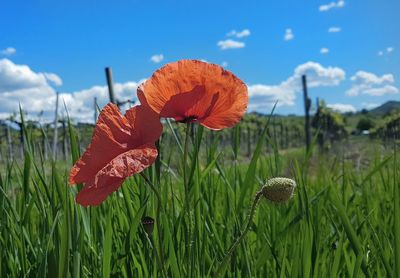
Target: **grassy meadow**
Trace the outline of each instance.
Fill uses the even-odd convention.
[[[158,160],[147,170],[126,180],[122,187],[99,206],[85,208],[75,203],[75,196],[80,186],[72,187],[68,185],[69,170],[89,141],[91,132],[84,132],[68,123],[67,129],[68,155],[55,161],[45,157],[41,142],[36,140],[34,134],[43,134],[38,130],[25,126],[23,156],[9,160],[3,148],[0,172],[0,277],[260,277],[397,277],[400,273],[400,156],[394,142],[351,136],[322,149],[317,144],[315,135],[310,151],[306,152],[302,139],[295,134],[285,140],[273,133],[274,118],[266,118],[253,125],[243,122],[234,128],[218,132],[209,131],[198,125],[191,126],[168,121],[164,123],[164,132],[158,144],[160,155]],[[220,272],[216,273],[221,261],[246,224],[253,198],[269,178],[281,176],[291,178],[297,182],[296,194],[287,202],[279,205],[262,198],[250,224],[250,230]],[[155,220],[154,227],[141,221],[147,215]],[[289,126],[289,135],[294,128]]]

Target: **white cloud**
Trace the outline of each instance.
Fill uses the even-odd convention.
[[[383,54],[383,51],[378,51],[377,55],[379,56],[383,56],[384,52]]]
[[[8,47],[2,50],[0,50],[0,54],[6,56],[10,56],[15,54],[16,53],[16,49],[12,47]]]
[[[284,39],[286,41],[288,41],[294,39],[294,35],[292,31],[293,30],[289,28],[285,30]]]
[[[344,0],[340,0],[336,2],[331,2],[327,4],[321,5],[318,10],[322,12],[327,11],[334,8],[343,8],[345,6],[345,2]]]
[[[44,110],[49,110],[54,108],[55,91],[48,82],[51,78],[53,83],[62,82],[60,78],[54,74],[48,73],[34,72],[26,65],[18,65],[7,59],[0,59],[0,110],[3,114],[6,113],[18,112],[19,104],[29,112],[36,114]]]
[[[341,28],[339,27],[330,27],[328,30],[329,33],[334,33],[341,32]]]
[[[60,77],[53,73],[46,73],[36,72],[26,65],[18,65],[7,59],[0,59],[0,117],[4,118],[13,113],[17,113],[19,109],[19,104],[28,114],[28,118],[34,119],[39,113],[43,113],[42,119],[45,121],[51,121],[54,116],[54,112],[56,96],[56,92],[52,85],[61,85],[62,81]],[[99,107],[103,107],[108,101],[108,89],[106,85],[103,86],[94,86],[88,89],[81,90],[70,93],[60,93],[60,114],[63,114],[64,110],[63,100],[67,107],[70,117],[75,120],[83,122],[93,122],[94,106],[94,97],[97,97]],[[136,101],[136,89],[140,81],[138,82],[114,83],[114,89],[116,97],[120,102],[128,99]]]
[[[248,86],[250,99],[249,108],[250,111],[265,109],[265,108],[270,107],[278,100],[278,106],[294,106],[297,94],[302,92],[302,83],[301,78],[304,73],[307,77],[307,84],[309,88],[313,88],[327,86],[338,86],[345,78],[345,72],[341,69],[337,67],[324,67],[318,63],[311,61],[300,65],[295,68],[293,75],[288,78],[284,81],[277,85],[254,84]]]
[[[156,54],[152,56],[151,55],[150,61],[152,61],[154,63],[159,63],[163,61],[164,59],[164,55],[162,54]]]
[[[380,103],[374,103],[364,102],[361,104],[363,108],[368,109],[372,109],[377,107],[381,105]]]
[[[53,85],[57,86],[61,86],[63,83],[61,78],[57,75],[53,73],[43,73],[46,79],[51,82],[53,83]]]
[[[356,96],[360,94],[364,94],[372,96],[381,96],[387,94],[395,94],[399,93],[399,89],[393,85],[395,81],[393,74],[385,74],[380,77],[372,73],[363,71],[359,71],[351,77],[352,85],[350,89],[345,93],[349,96]]]
[[[227,36],[233,36],[239,38],[241,38],[245,37],[250,36],[251,33],[249,29],[242,29],[244,30],[240,31],[233,30],[227,33]]]
[[[222,68],[223,67],[228,67],[228,62],[224,61],[221,63]]]
[[[388,94],[395,94],[399,93],[399,89],[397,87],[390,85],[386,85],[382,87],[365,89],[362,93],[367,94],[373,96],[382,96]]]
[[[62,83],[61,79],[56,75],[52,73],[38,73],[34,72],[26,65],[18,65],[14,64],[11,60],[5,58],[0,60],[0,93],[19,90],[45,87],[49,86],[47,81],[49,80],[53,82],[56,81],[55,85]]]
[[[390,53],[394,51],[394,47],[387,47],[386,49],[387,53]]]
[[[64,93],[60,94],[60,99],[65,102],[68,110],[68,112],[72,119],[81,122],[93,122],[94,106],[94,98],[97,97],[97,102],[100,108],[107,104],[109,102],[108,87],[106,86],[93,86],[92,88],[86,89],[81,90],[70,93]],[[140,82],[132,82],[118,83],[114,83],[114,90],[115,96],[118,101],[127,101],[125,100],[137,101],[136,94],[136,90]],[[126,105],[125,109],[128,108]]]
[[[324,47],[325,48],[321,48],[320,51],[321,54],[325,54],[329,53],[329,49]]]
[[[338,112],[343,113],[353,112],[353,113],[357,111],[355,107],[353,105],[347,104],[337,103],[335,104],[328,104],[327,107]]]
[[[219,46],[221,50],[232,49],[243,48],[245,47],[245,43],[243,42],[237,41],[230,39],[226,39],[228,40],[222,40],[217,43],[217,46]]]

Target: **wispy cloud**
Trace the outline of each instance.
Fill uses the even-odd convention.
[[[151,55],[150,61],[152,61],[154,63],[159,63],[163,61],[164,59],[164,55],[162,54],[156,54],[152,56]]]
[[[286,41],[288,41],[294,39],[294,35],[292,29],[288,28],[285,30],[284,39]]]
[[[364,102],[361,104],[363,108],[368,109],[368,110],[371,109],[375,108],[381,105],[380,103],[372,103],[368,102]]]
[[[327,107],[332,109],[332,110],[342,113],[354,112],[353,113],[357,111],[355,107],[352,105],[350,104],[336,103],[334,104],[328,104]]]
[[[10,56],[15,54],[16,53],[16,49],[12,47],[8,47],[2,50],[0,50],[0,54],[6,56]]]
[[[399,93],[399,89],[393,85],[395,82],[393,74],[385,74],[381,76],[378,76],[372,73],[363,71],[359,71],[351,77],[352,85],[350,89],[345,92],[349,96],[357,96],[363,94],[373,96],[382,96],[388,94],[395,94]]]
[[[46,79],[52,83],[53,85],[57,86],[61,86],[63,84],[62,80],[57,74],[51,73],[43,73]]]
[[[334,27],[330,27],[328,30],[329,33],[334,33],[341,32],[341,28],[339,27],[332,26]]]
[[[237,41],[230,39],[226,39],[228,40],[224,40],[218,41],[217,45],[221,50],[234,49],[243,48],[245,47],[245,43],[243,42]]]
[[[328,54],[329,53],[329,49],[325,47],[324,47],[320,49],[320,53],[323,54]]]
[[[393,48],[395,47],[385,47],[387,48],[383,50],[379,50],[377,53],[378,56],[382,56],[391,54],[395,49]]]
[[[251,35],[251,33],[249,29],[244,29],[241,31],[232,30],[226,34],[228,35],[226,36],[233,36],[237,38],[241,38],[246,37]]]
[[[222,67],[228,67],[228,62],[227,61],[223,61],[221,64]]]
[[[343,8],[345,6],[345,2],[344,0],[340,0],[336,2],[331,2],[327,4],[322,5],[319,7],[319,11],[323,12],[328,11],[331,9],[336,8]]]

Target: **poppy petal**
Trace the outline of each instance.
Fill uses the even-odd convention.
[[[194,113],[201,119],[200,123],[208,128],[216,130],[232,126],[239,122],[246,110],[248,101],[248,97],[247,86],[238,78],[230,72],[217,65],[194,60],[182,60],[177,62],[168,64],[158,70],[143,84],[138,89],[138,95],[141,103],[145,103],[162,116],[171,115],[178,119],[182,113],[188,116]],[[200,100],[187,100],[187,96],[181,98],[177,96],[189,93],[189,92],[203,94]]]
[[[134,174],[142,172],[146,168],[150,166],[155,160],[157,156],[157,150],[154,145],[147,144],[137,149],[132,149],[117,156],[111,161],[92,178],[78,194],[75,201],[84,206],[93,205],[97,205],[104,201],[109,195],[118,189],[126,178]]]
[[[90,145],[88,147],[85,152],[72,168],[70,172],[70,183],[72,184],[85,182],[89,180],[112,159],[126,150],[126,142],[129,142],[131,127],[126,119],[122,115],[116,105],[112,104],[107,104],[102,110],[99,116]]]
[[[107,179],[108,186],[104,187],[96,187],[90,183],[84,186],[84,188],[77,194],[76,198],[76,202],[85,207],[90,205],[95,206],[100,204],[112,193],[117,190],[123,183],[124,179],[112,177]]]
[[[230,94],[220,93],[218,98],[213,107],[211,112],[201,122],[202,125],[210,129],[217,130],[234,126],[236,124],[240,121],[246,111],[248,102],[247,87],[243,83],[243,86],[238,85],[238,87],[232,89]]]
[[[97,181],[97,185],[101,186],[106,185],[103,182],[102,178],[106,176],[120,178],[125,178],[134,174],[141,172],[152,164],[153,164],[157,156],[157,150],[154,144],[146,144],[138,148],[127,150],[127,151],[119,155],[109,162],[104,168],[100,170],[96,176]]]
[[[171,118],[175,118],[175,120],[180,121],[187,117],[191,117],[195,116],[199,119],[201,111],[197,111],[195,108],[199,102],[204,98],[205,94],[204,86],[196,86],[191,91],[175,95],[170,98],[165,104],[163,108],[160,113],[160,117]]]
[[[158,140],[161,135],[163,128],[158,114],[156,113],[149,107],[144,105],[139,105],[141,106],[136,106],[126,111],[125,116],[132,128],[132,137],[131,141],[136,146],[140,146],[144,144]]]

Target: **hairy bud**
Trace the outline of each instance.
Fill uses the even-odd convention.
[[[294,180],[287,178],[280,177],[276,177],[268,180],[261,190],[263,196],[269,200],[273,202],[285,202],[289,200],[293,195],[294,191],[296,187],[296,183]]]

